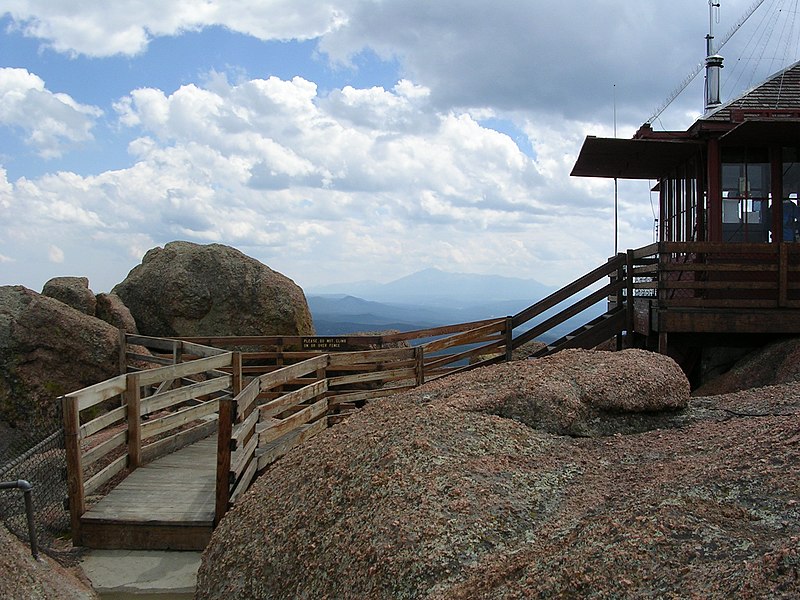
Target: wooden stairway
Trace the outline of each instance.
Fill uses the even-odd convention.
[[[555,341],[530,356],[535,357],[542,357],[567,348],[578,348],[591,349],[616,335],[625,328],[626,316],[625,307],[621,305],[603,314],[586,324]]]

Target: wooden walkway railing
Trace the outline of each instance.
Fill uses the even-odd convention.
[[[512,350],[612,296],[622,305],[631,294],[636,253],[614,257],[602,266],[514,316],[485,320],[411,332],[366,336],[325,336],[201,337],[173,340],[128,335],[120,364],[130,372],[63,397],[69,480],[69,504],[75,544],[81,544],[81,517],[86,511],[86,498],[129,471],[216,432],[217,449],[214,519],[217,523],[261,471],[296,446],[347,417],[370,400],[391,395],[439,377],[510,359]],[[603,332],[611,336],[625,329],[625,322],[615,318]],[[514,331],[536,320],[542,320],[514,338]],[[100,407],[107,412],[94,416]],[[599,283],[610,276],[610,284]]]
[[[235,366],[234,353],[192,344],[191,351],[200,358],[187,362],[125,374],[61,397],[64,419],[70,517],[73,539],[76,544],[81,544],[81,518],[86,511],[86,497],[98,492],[126,469],[131,472],[144,464],[207,437],[216,430],[216,415],[221,399],[235,391],[234,377],[219,370]],[[144,342],[144,338],[132,337],[131,341]]]
[[[401,348],[334,354],[323,354],[254,378],[235,398],[223,400],[220,411],[216,511],[217,519],[222,517],[230,504],[236,501],[248,487],[257,473],[297,446],[353,412],[359,403],[397,393],[420,385],[423,353],[422,348]],[[363,372],[347,375],[327,375],[351,367],[361,367]],[[354,392],[348,388],[353,384],[365,385],[366,389]],[[296,388],[290,391],[280,391],[288,386]]]
[[[633,274],[647,276],[633,286],[637,289],[656,289],[660,306],[668,308],[800,308],[800,243],[764,244],[731,244],[704,242],[664,242],[639,250],[637,255],[642,261]]]

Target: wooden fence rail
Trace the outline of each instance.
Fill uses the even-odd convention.
[[[69,480],[70,513],[76,543],[80,543],[80,518],[86,508],[86,496],[100,490],[119,475],[217,431],[215,523],[239,499],[258,473],[290,450],[351,414],[366,402],[418,386],[431,379],[510,359],[512,350],[611,295],[621,301],[632,296],[634,277],[659,276],[652,264],[652,246],[613,257],[609,262],[513,316],[463,323],[410,332],[363,336],[270,336],[198,337],[175,340],[127,335],[121,356],[121,366],[130,372],[63,397]],[[568,305],[515,338],[513,331],[563,304]],[[102,404],[106,412],[99,416],[91,416]],[[611,276],[609,284],[598,287],[598,281]]]
[[[423,349],[419,347],[324,354],[264,374],[251,380],[235,398],[221,400],[217,472],[215,520],[219,521],[231,505],[246,491],[256,475],[292,449],[352,412],[358,403],[393,394],[418,385],[422,380]],[[364,371],[356,374],[329,376],[345,368],[360,366]],[[368,388],[357,392],[350,391],[349,386],[354,384],[364,385]]]
[[[80,544],[80,518],[86,511],[86,498],[99,490],[126,469],[131,471],[144,464],[212,434],[216,429],[217,413],[220,401],[238,391],[234,385],[235,377],[218,369],[235,367],[236,361],[232,352],[209,352],[210,356],[182,363],[125,374],[60,397],[63,409],[68,480],[68,500],[73,538],[76,544]],[[101,406],[106,411],[99,416],[93,416]],[[201,348],[193,348],[196,356]]]
[[[506,318],[476,321],[407,332],[376,335],[310,336],[212,336],[183,338],[182,341],[214,347],[241,350],[243,376],[248,379],[295,364],[325,353],[337,354],[358,351],[388,350],[396,347],[421,346],[425,347],[424,381],[463,369],[470,360],[483,355],[502,356],[511,340],[511,332]],[[355,374],[364,369],[364,365],[339,365],[339,371],[351,371]],[[488,364],[485,359],[479,364]],[[477,363],[473,359],[473,368]],[[354,379],[352,383],[360,383]],[[482,344],[486,347],[478,348]]]
[[[627,263],[626,254],[618,254],[606,263],[522,311],[513,316],[511,321],[514,328],[520,327],[563,303],[568,303],[567,307],[546,320],[514,338],[512,345],[516,348],[535,339],[553,328],[563,323],[613,294],[617,294],[622,301],[621,293],[627,285],[624,268]],[[615,276],[610,283],[593,292],[587,291],[600,281]]]
[[[633,275],[637,280],[633,285],[636,290],[654,289],[660,308],[800,308],[800,246],[794,243],[766,244],[730,244],[706,242],[661,242],[636,251]]]

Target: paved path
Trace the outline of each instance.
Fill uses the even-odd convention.
[[[125,598],[135,598],[141,600],[156,598],[175,600],[192,599],[195,589],[197,571],[199,567],[201,553],[195,552],[108,550],[91,550],[81,562],[81,567],[97,592],[106,600],[121,600]]]

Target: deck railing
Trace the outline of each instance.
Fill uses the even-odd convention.
[[[624,254],[619,254],[604,264],[513,316],[511,320],[511,327],[517,328],[541,316],[551,309],[562,306],[559,312],[545,319],[528,330],[513,338],[512,347],[516,348],[541,336],[595,305],[613,297],[622,305],[628,285],[625,268],[629,258]],[[608,279],[608,283],[593,289],[598,283]]]
[[[800,244],[792,243],[768,244],[742,244],[699,242],[662,242],[634,251],[636,260],[633,264],[634,290],[654,290],[660,308],[708,308],[712,309],[745,308],[800,308]]]
[[[312,336],[210,336],[183,338],[186,342],[202,344],[213,347],[242,350],[242,373],[246,380],[323,354],[409,347],[424,347],[423,381],[428,381],[461,370],[468,364],[475,366],[492,362],[495,356],[504,356],[510,352],[511,330],[508,319],[504,317],[443,326],[408,332],[366,335]],[[365,369],[363,365],[340,365],[340,370],[354,374]]]

